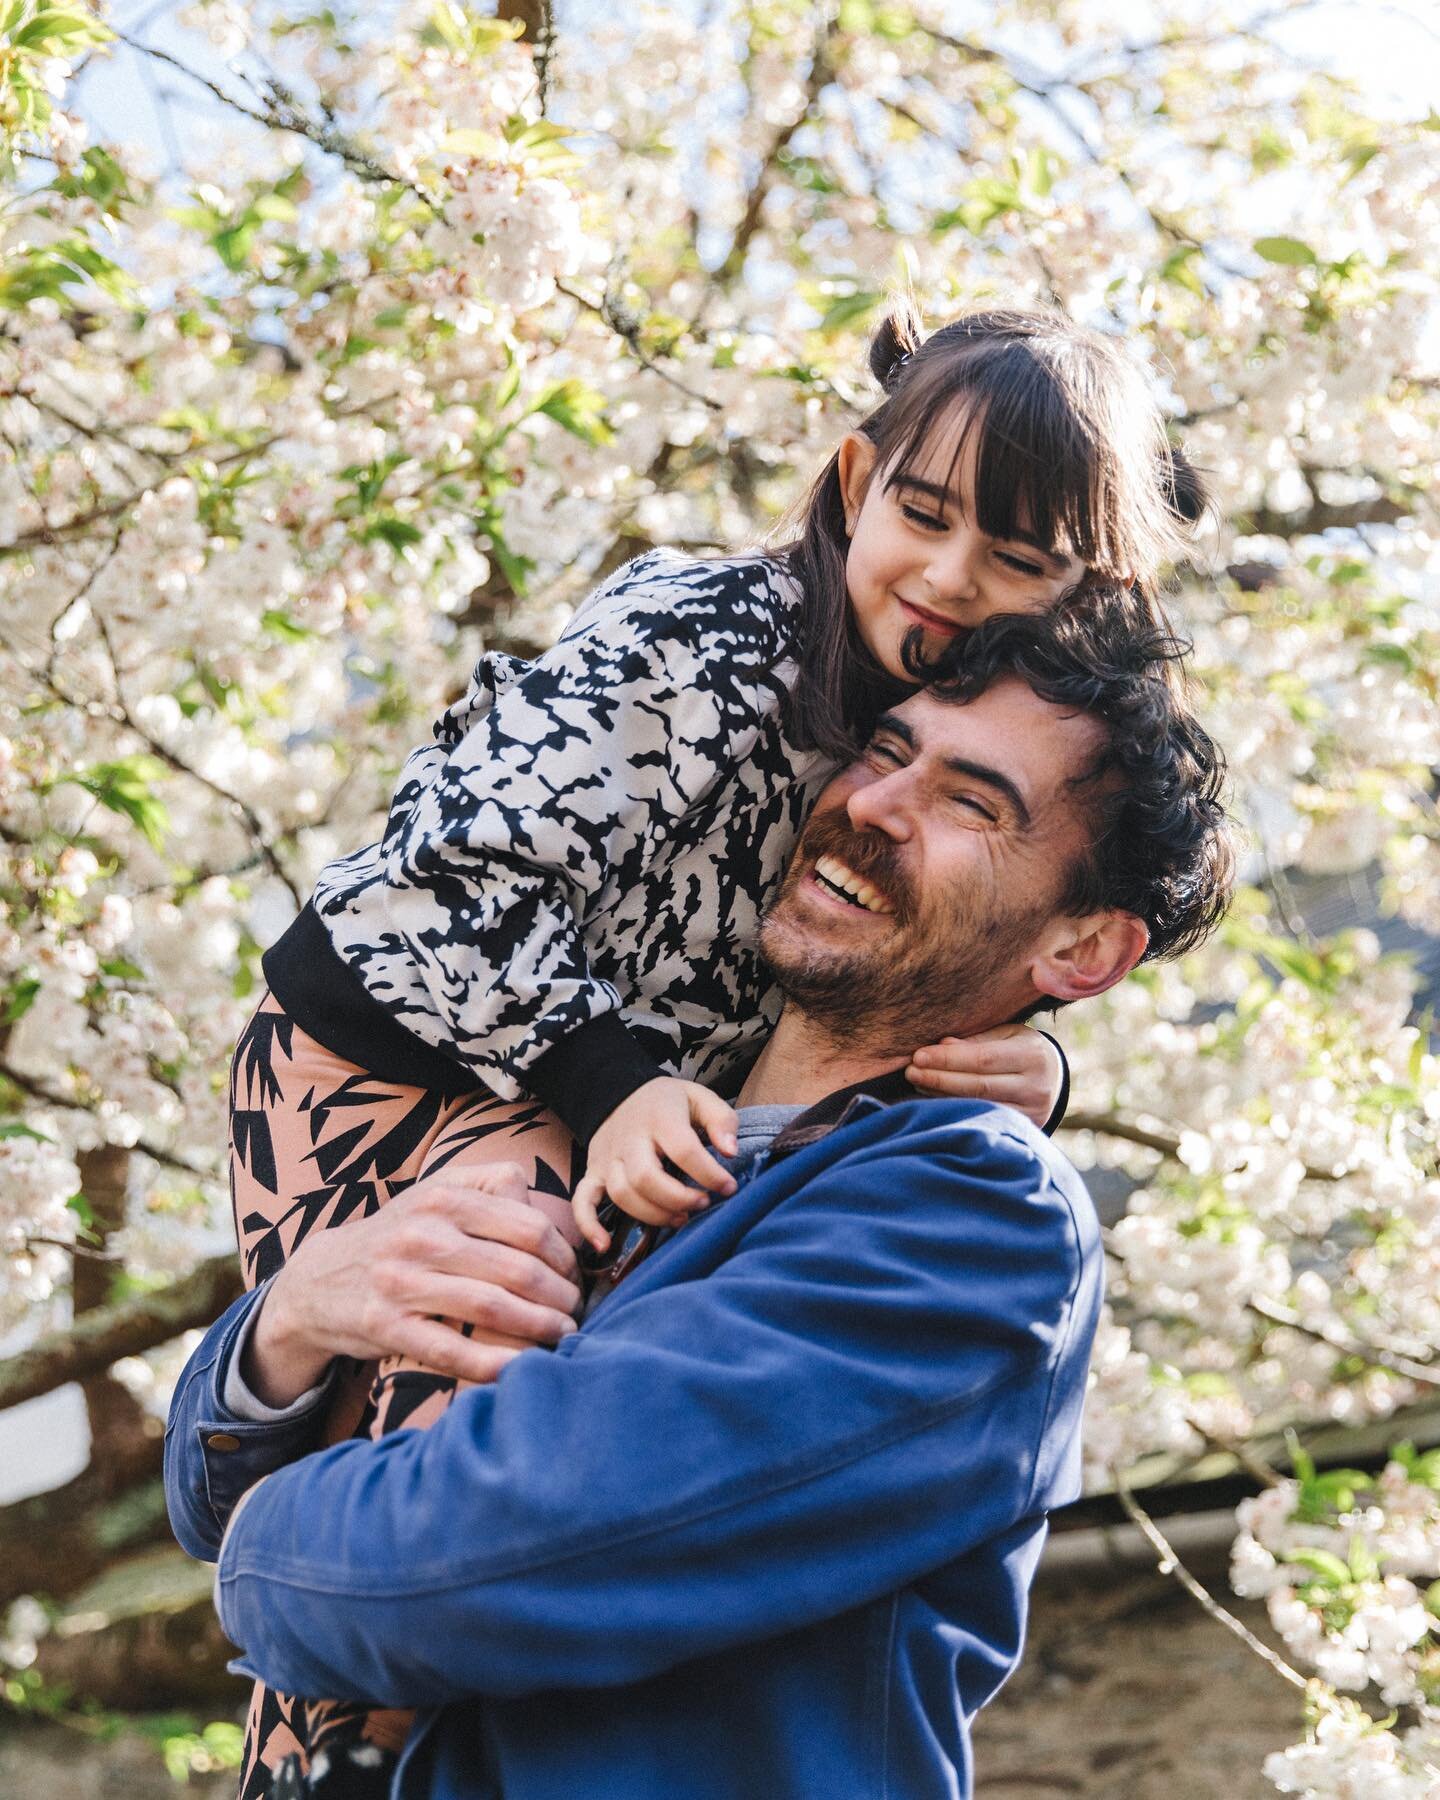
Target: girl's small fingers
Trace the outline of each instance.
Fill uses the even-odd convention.
[[[572,1197],[572,1213],[584,1239],[599,1252],[604,1252],[610,1245],[610,1235],[600,1223],[596,1209],[604,1194],[604,1187],[596,1178],[586,1176],[578,1185]]]
[[[1014,1047],[1008,1044],[991,1044],[964,1039],[919,1049],[912,1058],[913,1066],[957,1073],[968,1072],[990,1075],[1014,1074],[1029,1066],[1017,1054]]]
[[[703,1192],[666,1174],[653,1154],[627,1173],[623,1191],[612,1190],[612,1197],[623,1210],[645,1223],[675,1225],[708,1204],[708,1198]]]
[[[1000,1099],[999,1084],[995,1079],[973,1072],[931,1068],[917,1068],[912,1064],[905,1074],[911,1084],[928,1092],[951,1097],[986,1099]]]
[[[704,1129],[711,1142],[725,1154],[733,1155],[738,1147],[738,1118],[734,1109],[720,1097],[702,1088],[696,1088],[692,1096],[691,1115],[694,1124]]]
[[[938,1096],[989,1100],[994,1103],[1011,1106],[1030,1115],[1040,1106],[1042,1097],[1038,1094],[1035,1083],[1018,1077],[990,1076],[932,1070],[917,1070],[912,1067],[905,1072],[912,1085]]]
[[[710,1153],[693,1130],[682,1134],[678,1133],[661,1146],[665,1156],[701,1189],[728,1195],[733,1192],[736,1185],[733,1178]]]

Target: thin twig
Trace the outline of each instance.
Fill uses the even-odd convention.
[[[6,1062],[0,1061],[0,1078],[43,1104],[94,1116],[94,1107],[51,1087],[37,1078],[25,1074]],[[133,1145],[127,1146],[162,1166],[187,1175],[201,1182],[213,1182],[219,1178],[215,1171],[202,1168],[178,1155],[142,1138]]]
[[[1122,1473],[1117,1469],[1111,1469],[1115,1490],[1123,1509],[1156,1551],[1160,1573],[1172,1576],[1210,1616],[1232,1633],[1289,1684],[1303,1692],[1309,1692],[1310,1684],[1305,1677],[1262,1641],[1213,1597],[1185,1566],[1153,1520],[1135,1499]]]
[[[1417,1361],[1394,1349],[1355,1337],[1341,1336],[1322,1327],[1305,1323],[1299,1315],[1268,1300],[1253,1299],[1247,1303],[1250,1311],[1269,1323],[1290,1329],[1325,1345],[1341,1355],[1359,1358],[1408,1380],[1434,1387],[1440,1387],[1440,1371],[1433,1365]]]
[[[1056,1129],[1064,1131],[1085,1131],[1127,1142],[1152,1150],[1169,1160],[1179,1160],[1180,1140],[1178,1136],[1144,1128],[1117,1115],[1071,1110]],[[1343,1179],[1346,1171],[1320,1168],[1305,1163],[1303,1167],[1305,1179],[1324,1182],[1335,1182]]]

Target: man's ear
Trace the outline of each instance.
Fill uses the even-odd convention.
[[[877,453],[875,444],[863,433],[853,430],[843,438],[839,447],[837,468],[846,521],[847,534],[853,533],[875,463]]]
[[[1119,910],[1107,910],[1078,918],[1057,920],[1044,935],[1029,968],[1030,978],[1038,992],[1065,1002],[1095,997],[1121,981],[1140,960],[1149,944],[1148,928],[1138,917]]]

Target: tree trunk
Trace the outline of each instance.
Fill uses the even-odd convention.
[[[533,47],[541,110],[545,111],[548,98],[548,76],[555,35],[552,0],[499,0],[497,16],[502,19],[521,22],[524,28],[522,40]]]
[[[91,1465],[104,1481],[106,1471],[119,1468],[125,1450],[139,1437],[155,1434],[159,1422],[148,1418],[130,1391],[103,1369],[82,1380],[91,1434]],[[106,1144],[80,1154],[77,1159],[82,1193],[89,1207],[93,1247],[104,1253],[112,1235],[125,1223],[130,1153],[126,1148]],[[115,1265],[95,1257],[73,1257],[72,1310],[75,1321],[103,1307],[109,1298]]]

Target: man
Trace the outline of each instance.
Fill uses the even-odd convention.
[[[1159,647],[1072,621],[999,619],[976,633],[950,690],[918,693],[881,719],[865,755],[822,795],[761,939],[787,1006],[740,1094],[743,1168],[738,1190],[632,1263],[553,1354],[520,1353],[495,1383],[465,1391],[430,1430],[344,1444],[293,1463],[304,1427],[248,1424],[223,1402],[256,1292],[236,1303],[196,1352],[173,1407],[166,1471],[176,1532],[197,1555],[219,1554],[217,1604],[246,1669],[285,1690],[428,1708],[391,1792],[408,1800],[778,1800],[870,1794],[903,1800],[970,1792],[969,1721],[1015,1665],[1048,1510],[1077,1492],[1079,1415],[1102,1278],[1098,1229],[1077,1174],[1019,1115],[980,1103],[916,1099],[901,1074],[911,1046],[1105,991],[1141,959],[1198,942],[1222,911],[1229,873],[1214,748],[1178,705]]]

